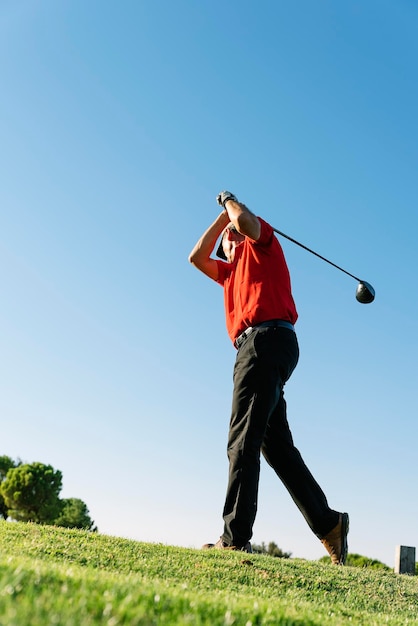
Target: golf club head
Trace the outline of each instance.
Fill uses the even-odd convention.
[[[365,281],[361,281],[358,285],[356,291],[356,298],[358,302],[363,303],[370,303],[374,301],[375,295],[375,291],[373,287],[369,283]]]

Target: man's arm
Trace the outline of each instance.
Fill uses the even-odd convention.
[[[204,233],[197,242],[194,247],[189,256],[189,262],[212,279],[216,281],[218,278],[218,270],[217,261],[209,257],[212,253],[219,236],[231,220],[228,214],[227,210],[223,210],[209,228]]]
[[[243,235],[246,236],[255,241],[259,239],[261,232],[261,225],[259,219],[244,204],[240,203],[234,195],[226,191],[221,193],[220,193],[217,199],[218,203],[225,208],[228,214],[230,222],[232,222],[237,230]]]

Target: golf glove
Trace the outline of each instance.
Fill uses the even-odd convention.
[[[222,191],[217,197],[217,203],[224,208],[225,208],[225,203],[227,200],[231,200],[237,202],[239,201],[237,199],[231,192],[227,191]]]

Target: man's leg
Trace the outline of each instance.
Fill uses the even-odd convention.
[[[339,513],[329,508],[325,494],[312,475],[302,458],[299,451],[294,445],[286,414],[286,404],[282,391],[277,405],[269,421],[262,446],[262,453],[288,490],[294,501],[302,513],[313,532],[320,538],[324,537],[339,523]]]
[[[252,529],[256,514],[260,465],[260,452],[269,419],[280,398],[282,382],[288,378],[296,365],[298,357],[297,341],[293,332],[282,328],[263,328],[257,330],[249,336],[238,352],[234,370],[234,386],[232,408],[228,442],[229,478],[223,514],[225,524],[222,539],[227,545],[244,546],[252,536]]]
[[[252,536],[252,527],[256,516],[260,463],[260,449],[264,434],[266,423],[263,423],[262,416],[255,391],[258,374],[258,365],[256,356],[251,348],[252,342],[249,337],[238,353],[234,371],[234,387],[227,450],[229,462],[229,473],[227,490],[223,512],[224,524],[224,532],[221,538],[226,544],[240,547],[246,544]]]

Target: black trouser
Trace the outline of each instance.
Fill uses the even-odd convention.
[[[305,464],[299,452],[294,446],[286,415],[286,406],[282,388],[291,375],[298,361],[299,353],[297,338],[293,331],[282,327],[259,327],[248,336],[238,350],[234,371],[234,388],[228,444],[229,479],[223,515],[225,524],[222,538],[226,544],[242,547],[251,537],[256,514],[260,465],[260,451],[286,487],[314,533],[320,538],[326,535],[338,522],[338,513],[329,508],[325,495]]]

